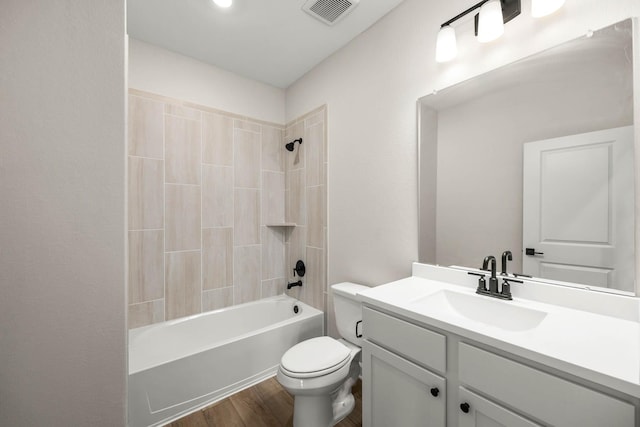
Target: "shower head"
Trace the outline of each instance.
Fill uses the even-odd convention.
[[[292,152],[294,149],[295,143],[298,142],[301,144],[302,144],[302,138],[298,138],[293,141],[286,144],[285,143],[285,147],[288,151]]]

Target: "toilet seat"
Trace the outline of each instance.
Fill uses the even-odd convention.
[[[290,348],[282,357],[280,367],[285,374],[291,377],[302,378],[318,377],[329,374],[340,369],[350,361],[351,349],[346,346],[341,342],[330,337],[323,336],[304,341]]]

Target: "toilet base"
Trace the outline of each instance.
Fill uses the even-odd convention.
[[[330,395],[297,395],[294,399],[294,408],[293,427],[329,427],[334,425],[334,420],[332,404],[332,399]]]

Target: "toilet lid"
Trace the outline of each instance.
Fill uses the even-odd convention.
[[[294,373],[309,373],[323,371],[333,367],[337,367],[347,360],[350,354],[350,349],[338,341],[330,337],[323,336],[304,341],[290,348],[283,356],[281,360],[281,366],[288,371]]]

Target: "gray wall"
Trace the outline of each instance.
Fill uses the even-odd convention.
[[[0,17],[0,226],[0,426],[121,426],[126,424],[125,223],[125,1],[4,0]]]

